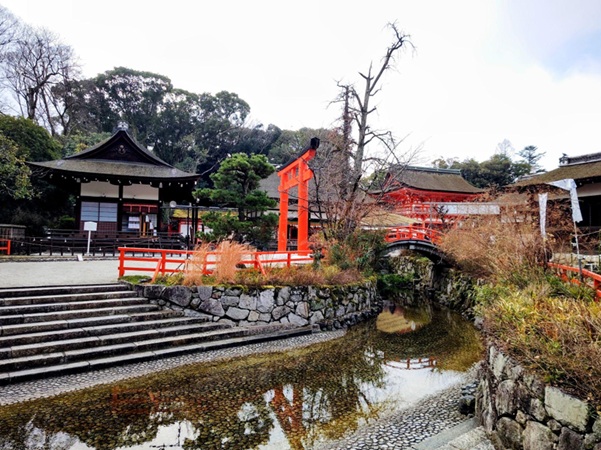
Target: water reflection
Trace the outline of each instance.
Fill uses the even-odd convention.
[[[387,333],[409,333],[430,323],[432,319],[432,310],[431,306],[427,306],[420,308],[410,308],[401,306],[393,302],[386,302],[382,311],[376,319],[376,326],[377,330]]]
[[[157,448],[202,449],[278,449],[309,450],[324,441],[341,438],[361,425],[414,402],[455,382],[461,371],[479,358],[481,350],[476,334],[470,325],[449,312],[431,309],[415,311],[395,308],[385,310],[405,325],[394,325],[389,318],[385,318],[396,332],[378,330],[374,323],[354,328],[344,338],[282,354],[255,356],[218,363],[196,365],[121,383],[0,408],[0,448],[97,449],[144,449]],[[418,360],[436,361],[436,371],[427,365],[419,370],[406,370],[415,368]],[[415,324],[415,331],[408,333],[405,326]]]

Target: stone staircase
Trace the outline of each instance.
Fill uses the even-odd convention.
[[[94,285],[0,289],[0,384],[8,384],[32,379],[100,369],[123,364],[134,363],[189,353],[243,345],[311,333],[311,327],[288,329],[280,327],[236,327],[210,322],[200,317],[189,317],[180,312],[162,309],[157,305],[137,296],[124,284]]]

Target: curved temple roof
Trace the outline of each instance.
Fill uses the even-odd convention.
[[[105,177],[109,179],[121,179],[126,178],[138,180],[161,181],[195,181],[199,179],[199,175],[182,171],[168,164],[146,149],[136,141],[124,130],[120,129],[112,136],[96,145],[77,154],[57,160],[42,162],[29,162],[31,166],[73,176]]]
[[[389,172],[385,183],[387,191],[395,190],[403,186],[422,190],[474,194],[482,193],[484,190],[476,187],[467,182],[461,175],[460,170],[448,169],[442,169],[410,166],[404,166],[400,167],[392,167]]]

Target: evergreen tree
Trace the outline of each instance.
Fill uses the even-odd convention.
[[[224,160],[217,171],[211,177],[215,188],[205,188],[195,191],[194,195],[200,201],[222,207],[235,209],[237,214],[233,214],[225,212],[210,212],[202,216],[203,223],[213,231],[204,238],[212,241],[226,239],[231,239],[241,242],[251,244],[260,248],[265,247],[272,238],[277,224],[277,215],[272,213],[266,213],[267,210],[276,206],[276,202],[268,197],[265,192],[258,189],[260,180],[269,176],[275,170],[264,155],[249,155],[242,153],[237,153]]]

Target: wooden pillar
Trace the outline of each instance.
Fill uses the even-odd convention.
[[[306,163],[300,165],[299,170],[298,197],[298,240],[297,249],[303,251],[309,249],[308,235],[309,225],[309,212],[308,189],[308,180],[306,176],[309,169]]]
[[[287,237],[288,215],[288,207],[289,197],[287,189],[283,188],[283,178],[280,184],[280,202],[278,234],[278,251],[287,251]]]

